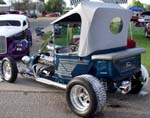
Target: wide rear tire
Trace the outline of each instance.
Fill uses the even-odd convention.
[[[15,60],[14,61],[11,57],[7,57],[3,59],[2,62],[1,67],[2,75],[2,79],[8,82],[12,83],[16,81],[18,72],[17,66]]]
[[[140,72],[136,75],[135,75],[133,80],[132,78],[131,91],[128,93],[134,94],[138,94],[140,92],[144,85],[148,83],[149,79],[149,75],[147,70],[145,66],[141,64],[141,72]]]
[[[106,92],[102,84],[98,79],[91,75],[81,75],[76,77],[72,80],[70,82],[67,87],[67,91],[66,96],[67,102],[69,107],[73,112],[82,117],[91,117],[96,114],[102,111],[105,105],[106,101]]]

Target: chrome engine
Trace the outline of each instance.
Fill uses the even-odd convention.
[[[25,70],[23,70],[19,73],[23,76],[31,78],[35,77],[38,78],[38,77],[49,78],[53,76],[55,72],[55,71],[53,63],[53,59],[54,61],[53,57],[48,56],[44,54],[41,54],[34,58],[33,57],[25,56],[22,58],[22,62],[26,65],[27,65],[27,69]],[[33,60],[34,62],[34,63],[32,66],[31,64]]]

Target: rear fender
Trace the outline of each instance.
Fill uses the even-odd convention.
[[[144,65],[142,63],[141,66],[141,72],[144,79],[144,85],[145,87],[148,83],[149,81],[149,75],[148,71]]]

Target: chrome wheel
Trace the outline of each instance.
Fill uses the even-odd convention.
[[[102,111],[106,102],[106,92],[104,88],[102,83],[95,77],[91,75],[85,74],[83,75],[77,76],[73,79],[71,80],[67,86],[66,97],[67,103],[69,107],[73,112],[82,117],[91,117],[98,113]]]
[[[70,95],[71,101],[74,107],[78,110],[82,112],[82,111],[86,111],[89,107],[90,103],[90,96],[86,88],[80,85],[76,85],[74,86],[73,86],[70,92]]]
[[[3,73],[5,80],[9,80],[11,77],[12,73],[10,72],[12,72],[10,63],[6,61],[5,61],[3,65]]]
[[[16,63],[13,59],[14,58],[9,57],[5,57],[2,61],[1,66],[2,75],[2,79],[3,79],[8,82],[12,83],[15,82],[15,81],[17,78],[18,71]]]

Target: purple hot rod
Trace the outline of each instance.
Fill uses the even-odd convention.
[[[29,55],[30,50],[29,52],[30,47],[32,44],[32,34],[29,28],[29,22],[27,17],[23,15],[6,14],[4,15],[0,15],[0,58],[7,57],[5,56],[10,56],[14,58],[20,58],[24,56],[25,55]]]

